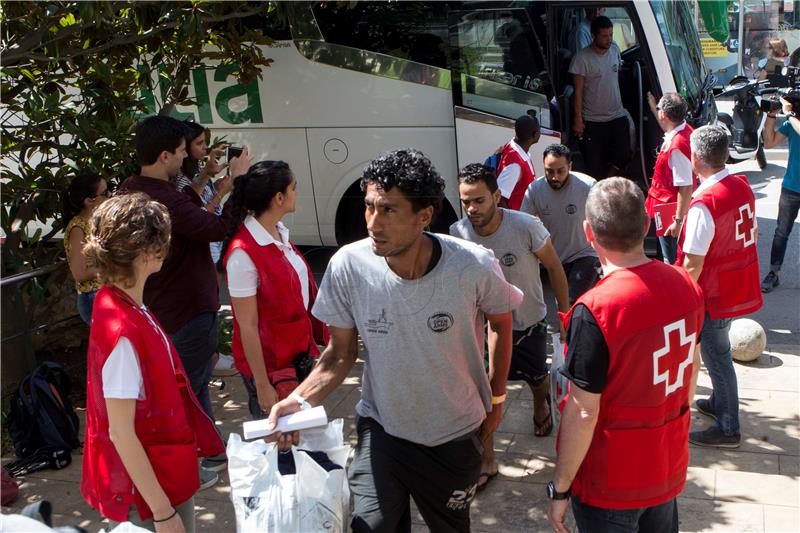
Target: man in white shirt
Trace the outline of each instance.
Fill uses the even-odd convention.
[[[535,172],[529,153],[530,148],[540,139],[540,125],[537,119],[533,116],[526,114],[515,120],[515,137],[508,142],[503,148],[500,162],[497,169],[497,183],[501,196],[500,207],[519,210],[526,190],[536,177]]]

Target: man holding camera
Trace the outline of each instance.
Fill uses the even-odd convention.
[[[800,93],[794,91],[795,97],[790,100],[786,98],[781,98],[782,109],[787,118],[776,128],[776,112],[768,112],[764,132],[764,145],[767,149],[775,146],[784,140],[788,138],[789,150],[789,158],[782,184],[776,228],[771,248],[770,265],[770,272],[766,275],[761,284],[761,290],[765,293],[770,292],[779,285],[779,272],[783,262],[789,237],[795,220],[800,209],[800,119],[793,108],[800,102]]]

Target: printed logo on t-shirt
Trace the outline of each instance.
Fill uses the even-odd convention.
[[[427,323],[430,330],[437,333],[441,333],[449,329],[453,326],[454,320],[451,314],[444,312],[440,312],[429,317]]]
[[[394,324],[386,319],[386,310],[387,309],[383,308],[378,318],[372,319],[367,320],[367,332],[371,333],[375,333],[385,335],[389,334],[391,326]]]
[[[574,215],[577,211],[578,210],[576,205],[574,204],[568,204],[565,208],[565,212],[570,215]]]
[[[614,72],[618,72],[619,65],[618,63],[614,63],[612,67],[612,71]]]
[[[517,257],[512,253],[507,253],[500,258],[500,262],[503,266],[510,267],[517,263]]]

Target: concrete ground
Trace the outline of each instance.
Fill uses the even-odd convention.
[[[765,352],[753,363],[735,365],[739,380],[743,444],[738,450],[692,449],[687,485],[679,499],[681,532],[710,531],[761,532],[800,531],[800,292],[800,229],[796,223],[778,289],[766,295],[764,308],[751,316],[767,330],[768,343]],[[552,478],[555,437],[537,438],[533,436],[531,393],[527,387],[511,383],[504,419],[494,441],[501,474],[472,502],[473,531],[552,531],[546,520],[545,484]],[[74,524],[93,532],[104,526],[101,517],[84,502],[79,491],[81,453],[77,451],[72,466],[59,471],[41,471],[20,479],[20,497],[14,505],[2,508],[3,513],[16,512],[28,503],[44,498],[54,503],[56,525]],[[762,275],[769,262],[769,250],[774,230],[780,182],[785,168],[785,152],[770,152],[771,165],[761,173],[752,161],[732,167],[732,171],[746,173],[756,193]],[[227,476],[223,471],[219,485],[196,495],[198,531],[227,532],[236,530],[233,509],[229,499]],[[222,433],[239,432],[247,417],[246,394],[239,378],[226,378],[224,389],[213,388],[214,407]],[[343,417],[348,438],[353,442],[354,407],[360,395],[360,362],[343,384],[324,402],[331,418]],[[697,396],[704,397],[710,393],[710,381],[705,370],[701,370]],[[712,422],[707,417],[693,412],[692,429],[704,428]],[[419,515],[414,513],[414,531],[427,531]]]

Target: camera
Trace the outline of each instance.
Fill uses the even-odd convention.
[[[767,77],[772,95],[762,97],[760,105],[761,110],[767,113],[777,112],[781,110],[782,106],[780,98],[787,100],[795,111],[800,110],[800,82],[797,77],[800,72],[800,67],[793,67],[784,67],[781,74],[775,74]]]
[[[229,161],[233,158],[241,156],[243,149],[242,147],[229,146],[227,149],[227,160]]]

